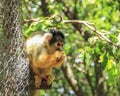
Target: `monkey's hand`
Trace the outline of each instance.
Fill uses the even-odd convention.
[[[53,54],[55,55],[51,58],[55,61],[54,62],[52,65],[54,67],[60,67],[61,65],[64,61],[66,57],[66,54],[62,51],[57,51]]]

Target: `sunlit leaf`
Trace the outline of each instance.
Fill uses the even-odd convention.
[[[106,68],[107,70],[108,68],[108,70],[112,68],[113,62],[112,60],[108,60],[108,62]]]
[[[100,56],[100,60],[99,61],[101,64],[102,69],[104,69],[109,61],[108,58],[107,54],[105,53],[104,53]]]

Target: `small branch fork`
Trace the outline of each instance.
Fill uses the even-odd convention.
[[[76,20],[63,20],[61,16],[59,15],[56,16],[60,18],[59,19],[58,23],[61,22],[67,24],[68,23],[81,24],[82,24],[88,28],[92,31],[98,34],[99,36],[100,37],[106,41],[110,44],[114,45],[115,47],[120,48],[120,46],[114,43],[102,33],[97,30],[96,29],[95,24],[93,23],[88,22],[90,21]],[[33,22],[37,22],[41,20],[37,19],[27,19],[29,20],[24,20],[24,23],[29,23],[29,24]],[[49,19],[53,18],[57,18],[54,16],[53,16]]]
[[[82,24],[89,28],[90,30],[96,33],[102,38],[108,42],[108,43],[113,45],[118,48],[120,48],[120,46],[118,46],[118,45],[114,43],[108,38],[103,34],[97,30],[96,29],[95,25],[93,24],[95,23],[91,23],[87,21],[79,20],[62,20],[63,23],[77,23],[75,24],[79,23],[77,24]]]

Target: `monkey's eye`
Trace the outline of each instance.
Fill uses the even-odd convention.
[[[58,43],[57,42],[57,46],[60,46],[62,44]]]

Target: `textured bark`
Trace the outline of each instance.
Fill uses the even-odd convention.
[[[99,61],[99,56],[100,55],[96,56],[96,58],[94,62],[95,62],[95,73],[96,77],[95,75],[96,79],[96,95],[94,96],[107,96],[105,95],[104,86],[104,81],[102,72],[101,65],[98,61]]]
[[[0,56],[2,64],[2,70],[4,71],[0,72],[3,74],[1,74],[3,78],[1,83],[2,83],[2,91],[2,96],[27,96],[28,94],[28,88],[27,88],[29,84],[28,85],[29,79],[29,68],[28,64],[25,59],[24,50],[24,39],[22,31],[21,22],[20,18],[19,9],[21,2],[20,0],[5,0],[1,1],[3,2],[3,37],[2,36],[3,41],[1,42],[2,44],[2,50],[0,54],[1,54]]]

